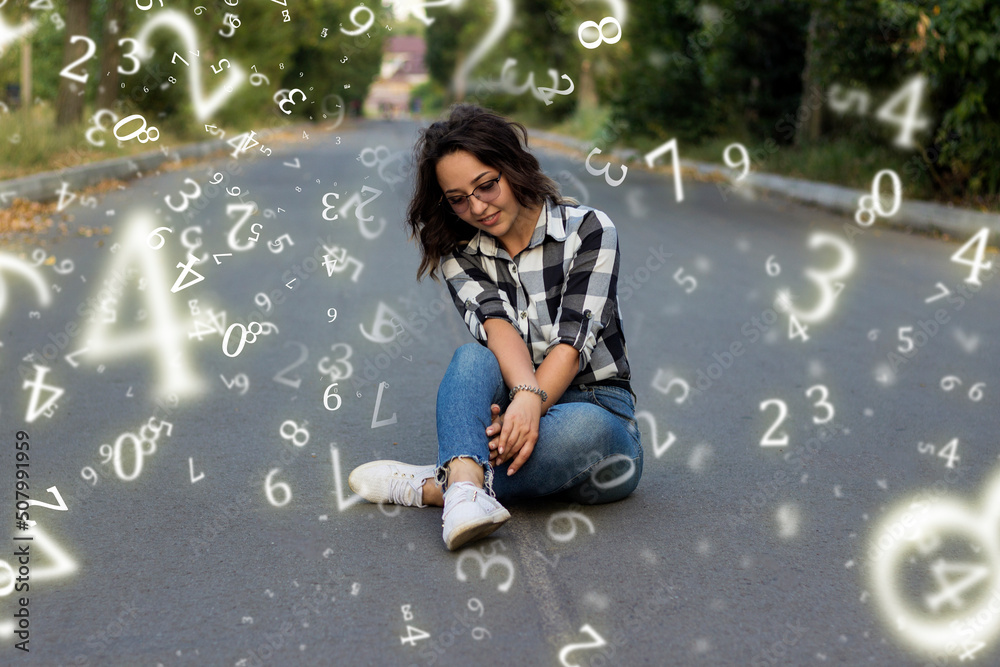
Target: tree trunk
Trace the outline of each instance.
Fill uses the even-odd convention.
[[[65,67],[86,53],[87,45],[81,39],[71,46],[70,37],[77,35],[89,36],[89,19],[91,0],[68,0],[66,19],[63,65]],[[77,123],[82,119],[85,85],[64,77],[60,77],[56,106],[57,110],[56,123],[59,127]],[[87,70],[87,62],[73,69],[78,72]]]
[[[598,99],[595,80],[592,71],[592,62],[586,57],[581,64],[580,81],[578,92],[579,97],[578,102],[580,109],[595,109],[598,105]]]
[[[822,125],[823,99],[822,95],[817,96],[818,87],[815,74],[816,66],[816,51],[815,46],[818,17],[818,10],[814,7],[811,12],[807,32],[807,39],[805,59],[805,64],[802,75],[802,97],[801,107],[807,109],[811,112],[805,121],[797,127],[794,143],[799,146],[814,142],[820,138]]]
[[[118,97],[120,89],[120,84],[118,68],[121,61],[120,55],[121,49],[116,43],[125,36],[125,0],[108,0],[108,9],[104,21],[104,30],[98,78],[97,107],[101,109],[113,109]]]

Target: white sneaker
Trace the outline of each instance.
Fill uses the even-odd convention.
[[[489,535],[510,518],[510,513],[494,498],[483,489],[477,487],[471,482],[458,482],[450,485],[444,495],[443,526],[443,538],[449,550],[454,550],[468,542]]]
[[[386,503],[420,507],[427,507],[422,501],[422,486],[425,480],[435,477],[435,465],[419,466],[407,464],[398,461],[380,460],[367,463],[356,468],[350,473],[348,483],[353,492],[372,503]]]

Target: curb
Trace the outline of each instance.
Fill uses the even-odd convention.
[[[813,205],[838,213],[848,213],[850,223],[854,224],[854,214],[858,207],[858,198],[871,192],[771,174],[752,172],[736,186],[731,180],[732,170],[719,164],[682,160],[681,165],[704,175],[722,176],[725,180],[727,190],[748,198],[754,198],[755,193],[775,194],[799,202]],[[969,236],[984,228],[990,229],[993,235],[1000,235],[1000,214],[988,214],[952,206],[920,201],[903,200],[898,212],[891,219],[891,226],[906,226],[927,232],[944,231],[960,237]],[[541,130],[530,129],[530,134],[539,138],[560,144],[587,154],[593,149],[592,143]],[[613,149],[610,154],[623,162],[638,162],[645,166],[640,153],[633,149]],[[882,218],[877,221],[882,226],[888,226]],[[720,189],[720,194],[725,201],[726,194]]]
[[[79,166],[70,167],[54,172],[44,172],[12,180],[0,182],[0,203],[7,207],[7,198],[18,198],[42,203],[58,199],[63,183],[69,190],[79,190],[112,178],[126,180],[140,176],[144,172],[151,172],[168,161],[178,161],[194,157],[205,157],[228,147],[222,139],[183,146],[170,152],[155,151],[129,157],[114,158]]]
[[[143,172],[152,172],[167,162],[178,162],[185,159],[209,157],[220,151],[230,151],[232,146],[222,139],[187,144],[170,151],[159,150],[132,156],[108,159],[83,165],[69,167],[53,172],[43,172],[16,179],[0,182],[0,211],[8,207],[8,199],[18,198],[43,203],[59,199],[59,194],[64,182],[69,190],[73,191],[96,185],[106,179],[128,180],[142,176]],[[263,139],[274,132],[303,129],[317,129],[315,125],[304,122],[287,126],[264,128],[256,135]]]

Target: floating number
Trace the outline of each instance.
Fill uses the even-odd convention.
[[[182,191],[178,192],[182,199],[182,201],[179,206],[174,206],[171,200],[171,195],[165,195],[164,200],[168,207],[175,212],[183,212],[188,208],[191,202],[201,197],[202,191],[199,184],[191,178],[185,178],[183,183],[189,183],[193,186],[194,192],[188,193]]]
[[[305,423],[300,427],[294,420],[286,420],[280,425],[279,432],[283,439],[289,440],[297,447],[302,447],[308,443],[310,436],[309,432],[305,427]],[[286,432],[286,428],[290,428],[290,432]]]
[[[76,66],[81,65],[95,55],[96,51],[96,45],[94,41],[88,37],[83,35],[74,35],[69,38],[69,43],[72,44],[82,41],[86,42],[87,49],[84,55],[78,59],[67,65],[60,71],[60,76],[80,83],[86,83],[89,77],[87,72],[79,74],[72,71]]]
[[[885,122],[898,125],[901,129],[894,143],[901,148],[913,148],[913,140],[912,136],[914,132],[927,129],[930,125],[930,119],[925,116],[918,116],[923,94],[927,81],[926,76],[919,74],[912,78],[898,91],[876,110],[876,118]],[[901,106],[906,101],[905,110],[900,113],[895,112],[896,108]]]
[[[760,403],[760,411],[766,410],[768,406],[775,405],[778,410],[778,416],[775,422],[765,434],[760,443],[762,447],[778,446],[779,447],[788,445],[789,438],[787,433],[782,432],[777,439],[772,434],[776,431],[787,416],[787,405],[781,399],[770,399]]]
[[[859,208],[855,214],[855,220],[858,225],[865,227],[871,226],[876,221],[876,215],[885,218],[891,217],[897,213],[901,205],[902,197],[902,186],[898,175],[893,170],[881,170],[876,175],[873,181],[871,194],[862,196],[859,200]],[[892,204],[889,210],[882,209],[880,183],[882,176],[889,176],[892,187]]]
[[[151,126],[147,128],[147,120],[140,114],[133,114],[118,121],[113,128],[113,132],[116,138],[121,141],[127,141],[137,137],[140,143],[146,143],[149,141],[156,141],[159,137],[159,132],[157,128]],[[141,121],[140,127],[134,131],[124,136],[119,134],[119,128],[135,119]],[[141,134],[146,134],[145,138],[140,137]],[[155,136],[152,135],[155,131]]]
[[[835,413],[834,406],[826,401],[829,395],[827,388],[823,385],[816,385],[805,391],[807,398],[811,398],[811,394],[815,391],[820,392],[820,397],[814,405],[814,407],[826,409],[827,413],[826,417],[822,419],[816,416],[812,417],[815,424],[823,424],[828,422],[833,419]]]
[[[342,400],[340,396],[337,392],[338,383],[335,382],[326,388],[323,398],[323,404],[325,409],[329,411],[334,411],[338,410],[342,403]],[[331,390],[333,391],[332,396],[336,401],[336,407],[330,407],[329,401],[331,397]]]
[[[653,440],[654,454],[655,458],[659,458],[675,442],[676,437],[672,432],[668,431],[667,438],[661,443],[658,442],[657,429],[654,417],[651,412],[644,410],[634,413],[637,421],[641,418],[647,419],[650,425]]]
[[[644,159],[648,167],[653,168],[656,159],[665,153],[672,151],[672,168],[677,202],[682,202],[684,199],[683,189],[679,159],[679,152],[676,137],[663,144],[649,153],[645,154]]]
[[[271,481],[272,477],[280,471],[280,468],[274,468],[268,474],[264,482],[265,493],[268,500],[274,507],[281,507],[289,503],[292,497],[291,490],[287,483],[281,482],[272,485]],[[283,494],[284,500],[279,502],[274,495],[275,490],[279,491]]]
[[[370,29],[374,22],[375,17],[373,11],[364,5],[353,8],[349,15],[349,19],[358,29],[350,31],[340,28],[342,33],[348,36],[356,36],[366,32]],[[369,17],[366,23],[362,24],[358,22],[356,15],[362,12],[367,12]]]
[[[577,529],[574,521],[578,521],[586,527],[590,534],[594,534],[595,530],[594,526],[590,519],[581,513],[574,511],[561,511],[553,514],[549,519],[547,523],[547,531],[550,538],[558,542],[568,542],[574,539],[576,535]],[[569,530],[564,533],[557,533],[554,529],[553,524],[560,520],[566,520],[569,525]]]
[[[573,650],[588,648],[598,648],[606,645],[606,641],[588,624],[582,625],[579,631],[589,635],[594,639],[592,643],[584,642],[565,646],[559,653],[559,661],[565,667],[581,667],[577,664],[568,662],[567,657]]]
[[[984,269],[989,270],[992,268],[992,262],[983,262],[987,240],[989,232],[988,228],[983,228],[978,232],[956,251],[951,257],[951,261],[972,267],[971,273],[965,280],[965,282],[976,285],[981,285],[979,278],[980,271]],[[977,245],[973,259],[966,259],[962,256],[967,250],[971,250],[974,244]]]
[[[749,172],[751,164],[749,155],[745,146],[739,143],[734,143],[727,146],[724,150],[723,155],[724,161],[728,167],[735,169],[742,167],[743,171],[734,181],[739,181],[746,177]],[[742,157],[738,162],[734,162],[730,157],[730,151],[736,148]]]
[[[612,17],[606,17],[601,20],[599,24],[593,21],[585,21],[578,27],[578,37],[581,44],[588,49],[595,49],[603,43],[612,44],[617,43],[622,38],[622,29],[620,24],[616,18]],[[592,28],[598,32],[598,39],[589,42],[584,39],[584,31],[589,28]],[[614,25],[618,33],[611,37],[604,36],[604,27],[609,24]]]
[[[611,166],[610,162],[603,167],[603,169],[599,170],[591,166],[590,160],[593,155],[601,153],[601,149],[596,147],[588,155],[585,162],[585,166],[589,174],[599,176],[604,175],[606,181],[611,187],[616,187],[622,184],[626,177],[628,169],[626,165],[621,165],[622,173],[621,177],[615,180],[610,177],[609,170]]]
[[[456,569],[457,579],[462,582],[467,581],[467,576],[462,569],[463,562],[467,559],[471,559],[479,563],[481,571],[480,573],[481,579],[486,579],[489,569],[496,565],[506,568],[509,572],[509,576],[506,581],[498,585],[497,589],[501,592],[507,592],[513,583],[515,574],[514,566],[512,562],[508,557],[500,555],[492,555],[485,559],[475,548],[468,548],[463,550],[458,559],[456,565]]]

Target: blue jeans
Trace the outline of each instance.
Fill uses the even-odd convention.
[[[634,416],[634,401],[630,392],[624,388],[602,385],[571,385],[540,419],[538,440],[529,459],[513,476],[506,475],[509,462],[494,468],[489,462],[487,427],[491,424],[491,404],[497,403],[504,412],[510,401],[497,358],[488,348],[478,343],[468,343],[457,349],[440,385],[437,396],[437,434],[439,443],[437,481],[443,485],[447,480],[446,464],[456,457],[470,457],[484,467],[486,487],[502,502],[550,496],[582,504],[606,503],[624,498],[634,490],[641,476],[643,457],[639,431]]]

